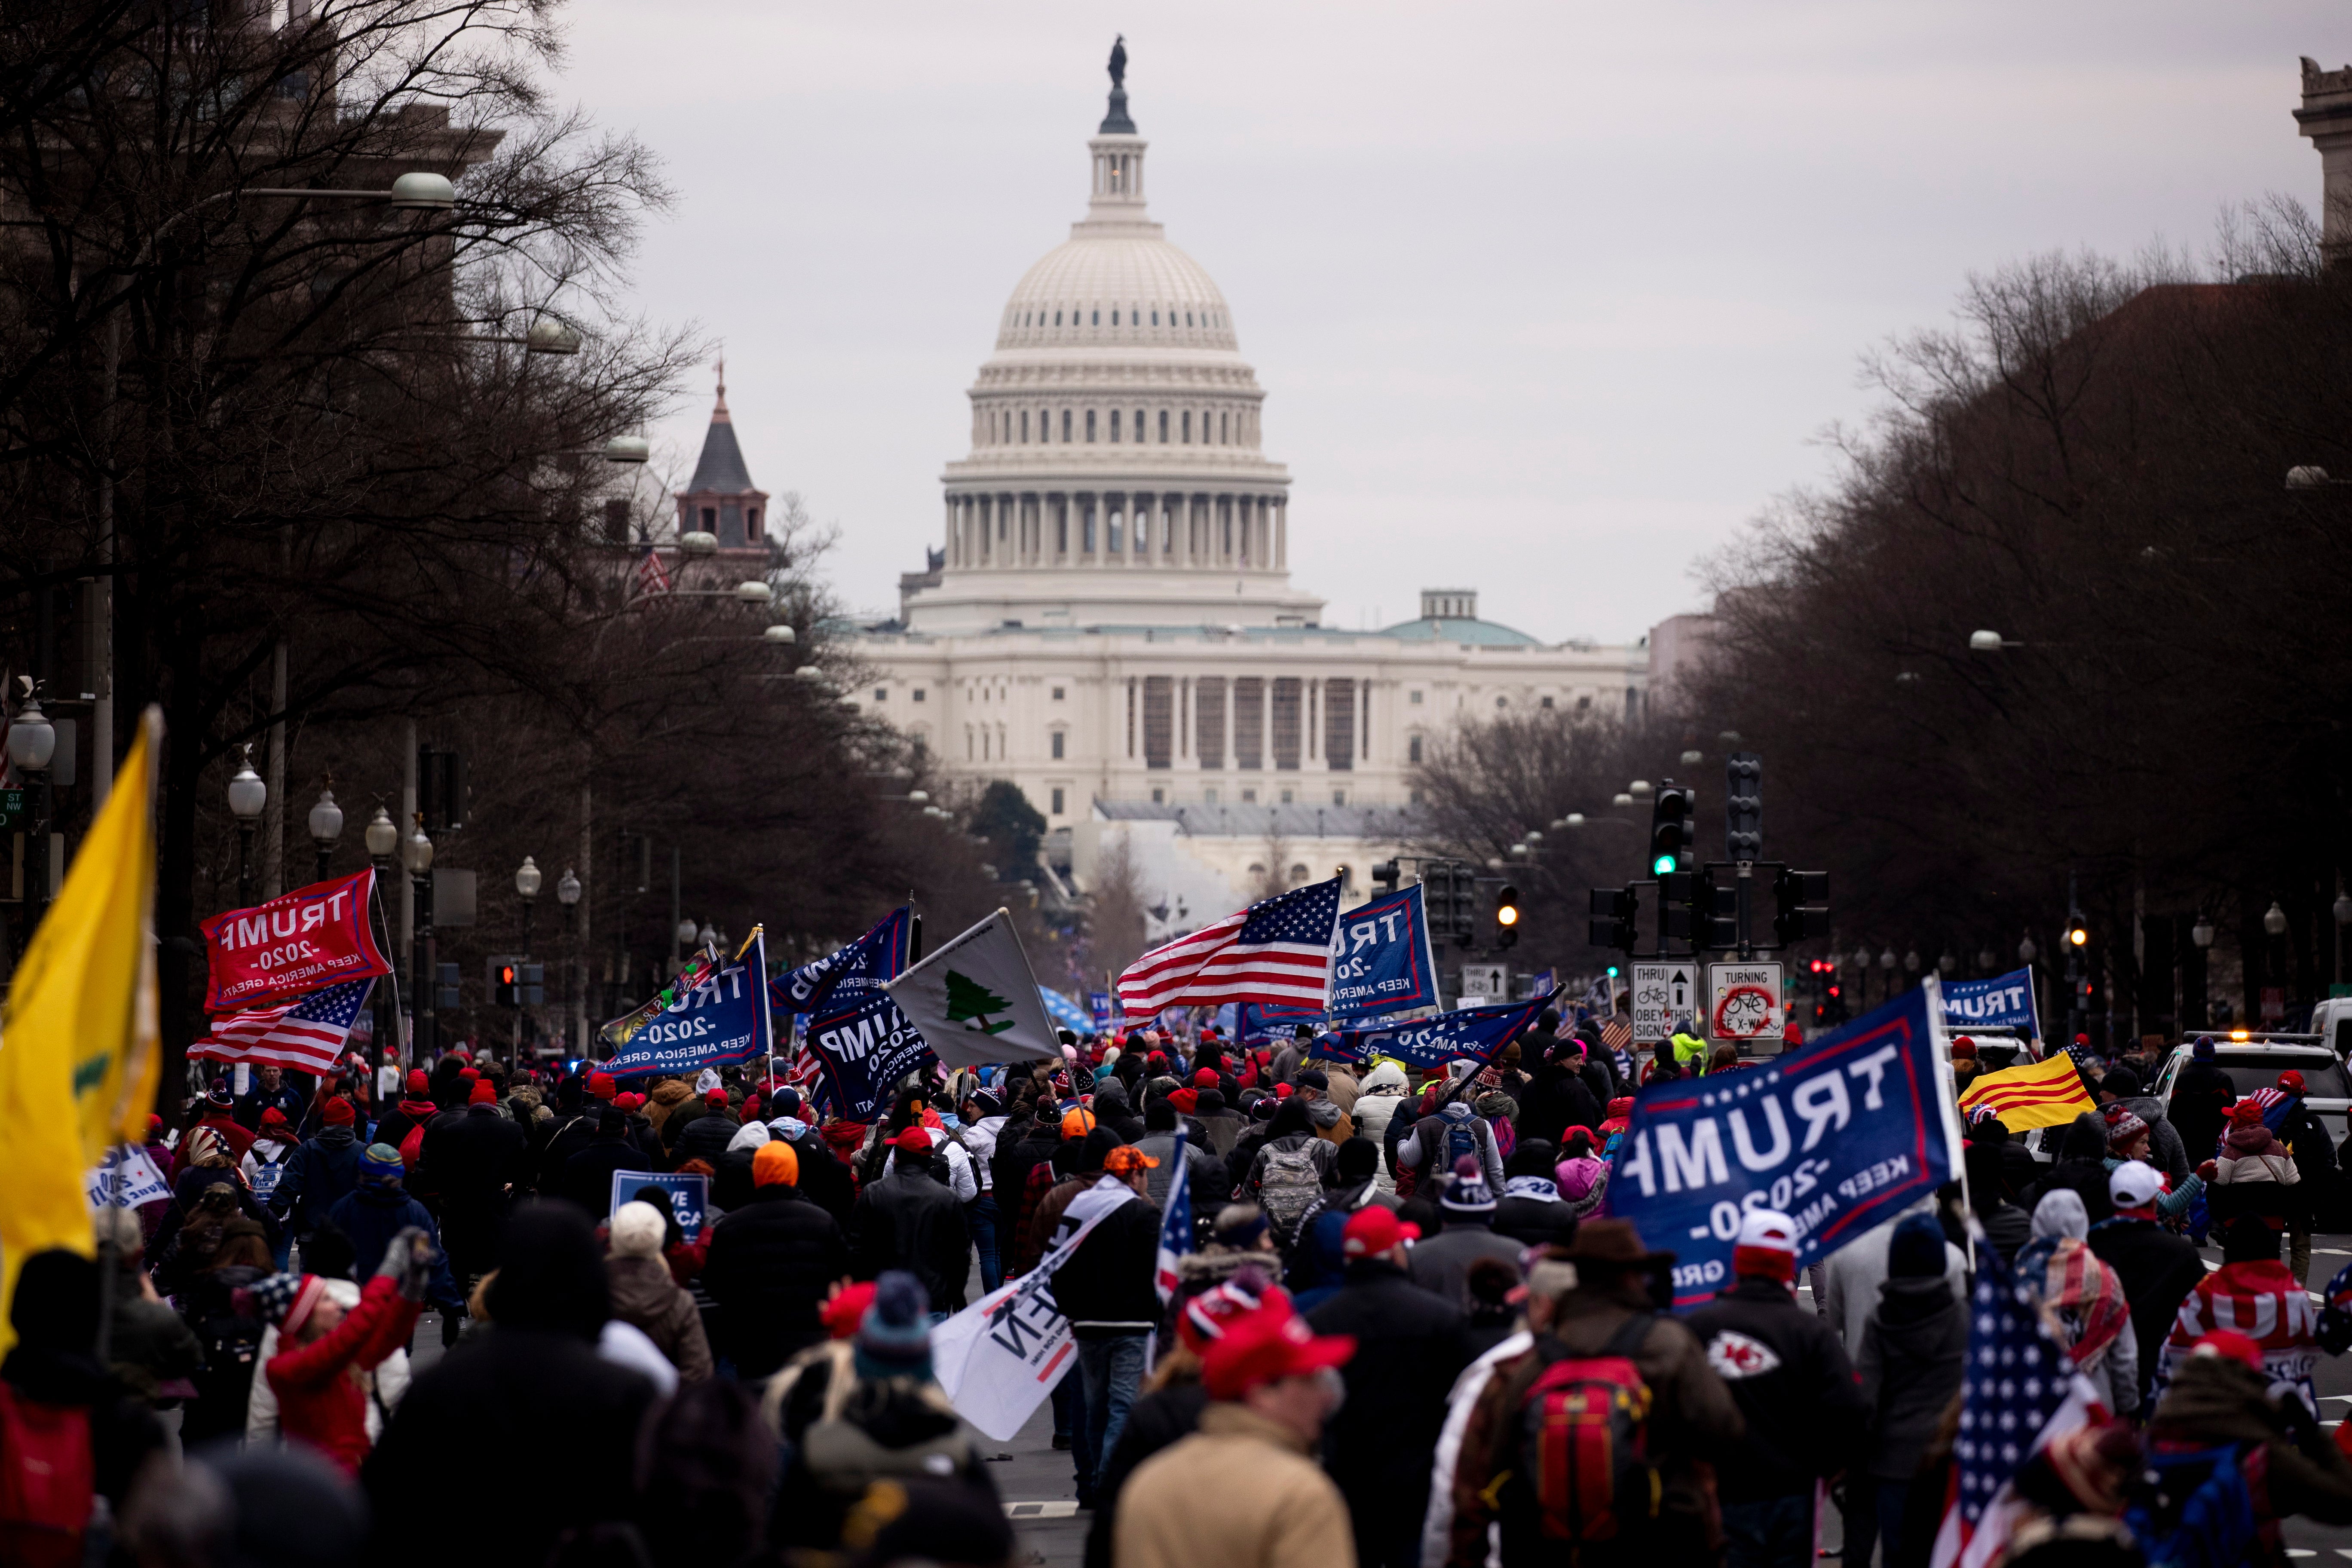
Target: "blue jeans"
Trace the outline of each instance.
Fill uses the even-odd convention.
[[[1811,1492],[1742,1502],[1723,1502],[1720,1514],[1726,1541],[1726,1568],[1811,1568],[1814,1549],[1813,1498]],[[1849,1530],[1850,1542],[1856,1533]]]
[[[1148,1335],[1132,1334],[1076,1342],[1085,1400],[1084,1437],[1073,1449],[1085,1455],[1082,1490],[1091,1497],[1105,1471],[1138,1394],[1143,1373]]]
[[[984,1292],[992,1292],[1004,1282],[998,1233],[998,1210],[992,1193],[983,1193],[967,1207],[967,1215],[977,1252]]]

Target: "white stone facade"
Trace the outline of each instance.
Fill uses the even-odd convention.
[[[1015,781],[1054,829],[1075,828],[1072,871],[1085,884],[1107,823],[1153,848],[1137,863],[1168,880],[1171,900],[1241,900],[1269,836],[1264,807],[1327,812],[1328,833],[1280,832],[1315,879],[1345,863],[1363,888],[1368,866],[1401,844],[1412,767],[1453,724],[1517,708],[1638,713],[1650,667],[1647,646],[1550,645],[1476,617],[1475,589],[1427,591],[1422,618],[1372,633],[1320,626],[1322,601],[1289,584],[1287,474],[1260,446],[1263,390],[1240,353],[1228,305],[1204,269],[1165,239],[1144,208],[1143,140],[1127,128],[1122,94],[1090,149],[1088,216],[1019,282],[1000,321],[996,348],[971,387],[971,451],[947,466],[944,556],[936,576],[909,576],[899,619],[861,630],[858,651],[881,675],[854,695],[861,707],[919,739],[952,776]]]

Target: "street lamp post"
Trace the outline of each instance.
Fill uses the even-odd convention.
[[[2337,893],[2330,910],[2336,927],[2335,977],[2337,984],[2341,984],[2347,982],[2346,943],[2347,928],[2352,928],[2352,894],[2347,894],[2343,880],[2339,877]]]
[[[2200,909],[2189,933],[2192,945],[2196,952],[2200,973],[2200,992],[2205,999],[2200,1010],[2199,1027],[2210,1026],[2210,973],[2207,966],[2210,949],[2216,935],[2216,929],[2206,912]]]
[[[565,938],[568,948],[577,936],[577,908],[582,899],[583,889],[572,868],[567,867],[557,882],[555,891],[558,901],[563,911]],[[565,1031],[567,1041],[573,1035],[569,1023],[570,1012],[575,1005],[584,1012],[584,999],[579,994],[579,987],[572,984],[565,985],[567,1023]],[[568,978],[582,979],[578,965],[567,963],[565,966]]]
[[[374,871],[374,887],[372,893],[370,917],[383,934],[383,949],[389,963],[396,951],[383,903],[383,887],[392,872],[398,844],[397,827],[381,804],[363,830],[363,842]],[[398,1020],[394,986],[378,985],[373,994],[376,1037],[380,1047],[389,1041],[404,1071],[407,1065],[407,1052],[397,1038]]]
[[[402,859],[412,881],[415,912],[412,937],[412,1009],[415,1054],[418,1061],[429,1060],[436,1048],[436,959],[433,920],[433,890],[431,870],[435,847],[424,829],[422,811],[414,815],[414,830],[401,846]]]
[[[536,896],[541,889],[543,878],[532,857],[526,855],[514,878],[514,886],[522,904],[522,963],[529,963],[531,947],[531,931]],[[523,977],[519,972],[513,1058],[518,1065],[521,1060],[524,1034],[524,993],[521,989]]]
[[[308,816],[308,826],[316,848],[315,880],[323,881],[330,874],[333,849],[343,826],[343,813],[333,797],[331,774]]]
[[[268,796],[265,783],[252,768],[249,743],[242,748],[242,759],[238,771],[228,780],[227,803],[236,823],[238,840],[237,887],[239,907],[248,907],[254,902],[252,851],[257,826]]]
[[[26,700],[8,727],[6,741],[9,757],[30,787],[32,811],[26,836],[29,876],[26,892],[29,916],[25,924],[20,953],[45,910],[48,896],[49,765],[55,750],[56,731],[41,709],[28,679]]]

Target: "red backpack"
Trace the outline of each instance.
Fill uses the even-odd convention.
[[[82,1407],[48,1405],[22,1398],[11,1386],[0,1383],[0,1560],[35,1566],[79,1564],[82,1557],[82,1538],[91,1514],[95,1491],[95,1474],[88,1411]]]
[[[1641,1532],[1657,1516],[1662,1490],[1659,1474],[1646,1455],[1646,1429],[1653,1396],[1631,1357],[1654,1322],[1654,1313],[1635,1314],[1595,1356],[1575,1356],[1553,1341],[1541,1342],[1551,1354],[1521,1398],[1518,1467],[1537,1509],[1542,1538],[1554,1541],[1597,1542],[1624,1539]]]

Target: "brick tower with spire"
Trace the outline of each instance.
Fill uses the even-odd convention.
[[[754,486],[742,458],[726,400],[723,355],[717,364],[718,382],[715,405],[697,466],[687,489],[676,493],[678,534],[699,531],[715,534],[719,551],[766,551],[764,523],[768,494]]]

